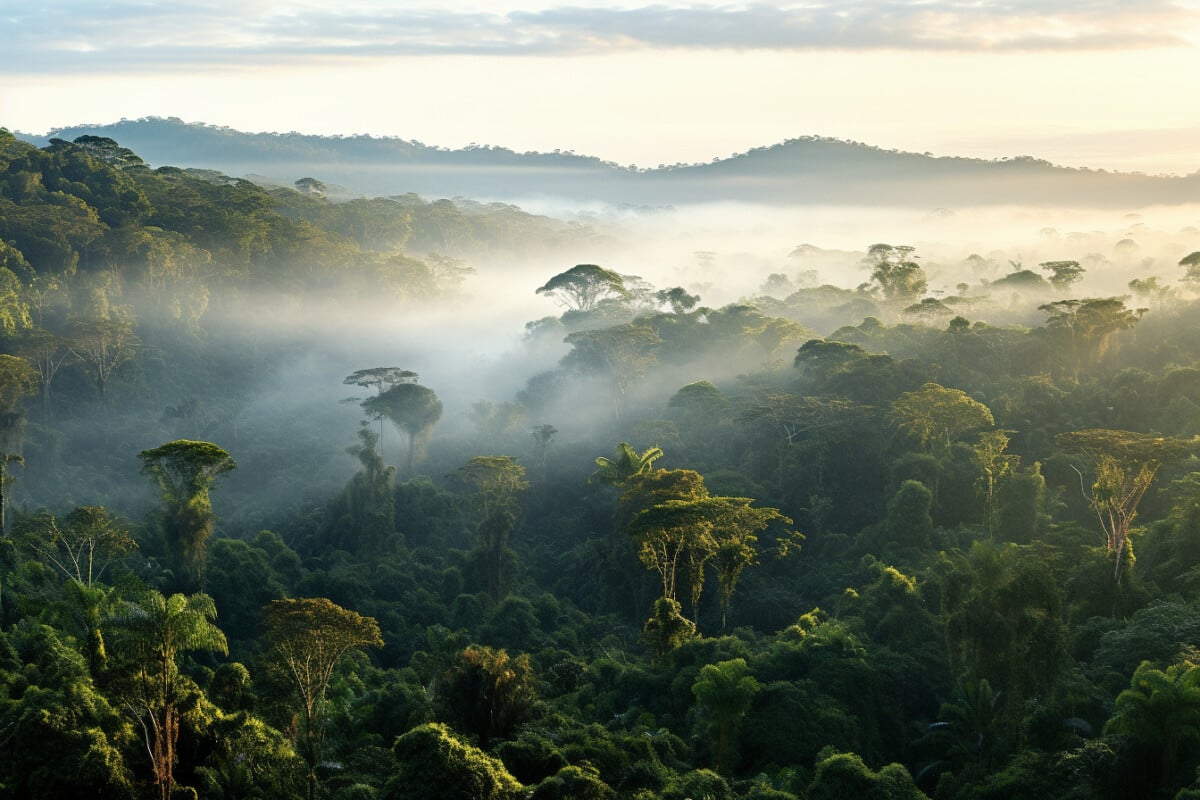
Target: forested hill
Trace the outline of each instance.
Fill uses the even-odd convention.
[[[23,139],[44,146],[52,138],[72,140],[82,135],[109,137],[138,152],[151,163],[216,169],[235,175],[261,174],[286,184],[308,175],[344,187],[354,195],[426,194],[517,200],[536,195],[586,202],[603,201],[621,204],[682,204],[694,202],[735,201],[798,204],[900,205],[921,207],[1008,204],[1132,207],[1200,201],[1200,172],[1182,178],[1065,168],[1026,156],[994,161],[883,150],[862,143],[808,136],[702,164],[679,164],[638,169],[568,152],[522,153],[491,146],[446,149],[396,138],[314,136],[295,133],[248,133],[171,118],[148,118],[103,125],[83,125]]]
[[[85,136],[37,148],[0,130],[0,796],[3,800],[265,798],[324,800],[1196,800],[1200,783],[1200,229],[1172,228],[1157,249],[1152,228],[1062,239],[1066,254],[1028,267],[1000,249],[947,262],[904,244],[863,243],[848,286],[817,285],[816,268],[829,253],[806,245],[773,260],[759,293],[724,306],[703,297],[721,254],[703,252],[699,272],[648,270],[696,247],[690,238],[636,253],[647,278],[593,262],[595,233],[506,206],[404,196],[331,202],[318,179],[271,189],[212,170],[156,167],[111,139]],[[494,312],[504,291],[546,304],[506,344]],[[687,285],[652,286],[665,273]]]

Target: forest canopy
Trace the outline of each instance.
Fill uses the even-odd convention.
[[[1045,258],[1038,273],[994,254],[939,263],[911,245],[864,241],[846,286],[812,280],[815,249],[801,244],[763,272],[762,289],[721,305],[686,271],[665,282],[592,260],[597,230],[504,205],[418,197],[334,198],[318,176],[275,187],[200,169],[154,168],[113,140],[88,135],[35,148],[0,130],[0,743],[0,794],[15,797],[547,798],[766,798],[1197,797],[1200,762],[1200,296],[1195,245],[1162,262],[1132,261],[1119,241],[1107,257]],[[476,354],[502,336],[467,292],[478,281],[502,283],[543,312],[494,368]],[[486,253],[554,262],[530,281]],[[477,374],[473,382],[451,378],[457,361]]]

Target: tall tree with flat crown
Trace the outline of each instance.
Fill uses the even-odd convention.
[[[536,294],[546,294],[554,297],[570,309],[582,312],[592,311],[602,300],[609,298],[627,298],[630,294],[624,284],[624,279],[620,274],[593,264],[580,264],[551,278],[548,282],[536,290]]]
[[[366,388],[374,388],[377,395],[382,394],[386,388],[390,388],[400,383],[414,383],[418,381],[419,377],[418,373],[398,367],[374,367],[358,370],[346,377],[343,382],[344,385],[355,385]],[[383,440],[383,414],[378,415],[380,424],[379,443],[381,451]]]
[[[139,456],[143,464],[141,472],[155,481],[165,506],[165,536],[169,561],[176,574],[176,584],[188,591],[197,591],[202,587],[206,540],[212,532],[215,520],[211,505],[210,492],[218,476],[237,467],[236,461],[225,450],[209,442],[186,440],[176,440],[155,448],[142,451]]]
[[[378,418],[388,418],[408,439],[408,451],[405,473],[411,477],[422,450],[434,428],[441,419],[443,408],[441,401],[433,390],[419,384],[406,382],[394,385],[377,395],[364,400],[361,405],[368,414]]]

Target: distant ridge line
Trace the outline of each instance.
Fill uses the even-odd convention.
[[[235,174],[261,174],[284,183],[308,176],[344,186],[353,195],[419,194],[512,200],[534,196],[628,204],[664,204],[729,201],[780,204],[819,204],[943,206],[1005,204],[1129,207],[1200,202],[1200,171],[1187,176],[1159,176],[1057,165],[1028,155],[994,159],[915,153],[815,135],[796,137],[708,162],[638,168],[568,151],[520,153],[502,146],[474,145],[452,150],[398,137],[355,134],[344,136],[266,132],[253,133],[171,117],[149,117],[103,125],[82,125],[59,129],[41,137],[17,134],[23,140],[43,146],[52,138],[73,139],[83,135],[106,136],[135,151],[150,164],[215,169]]]

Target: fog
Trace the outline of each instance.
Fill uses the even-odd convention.
[[[784,274],[799,288],[826,283],[851,290],[869,280],[871,269],[864,261],[865,249],[877,242],[913,246],[928,277],[930,294],[954,293],[956,284],[969,283],[972,293],[984,291],[985,284],[1021,268],[1037,271],[1040,262],[1074,259],[1086,264],[1088,272],[1070,291],[1073,297],[1127,295],[1129,280],[1157,275],[1161,284],[1178,284],[1180,258],[1200,248],[1200,206],[1157,207],[1133,213],[1086,209],[985,208],[925,211],[877,207],[780,207],[717,203],[675,208],[594,207],[574,212],[546,201],[522,209],[588,223],[607,234],[608,244],[591,250],[554,253],[529,259],[493,258],[478,252],[460,254],[475,271],[452,296],[433,302],[404,303],[383,298],[350,302],[345,299],[263,314],[271,301],[242,303],[256,308],[252,321],[227,320],[221,324],[249,325],[263,336],[308,343],[302,356],[280,373],[278,393],[340,408],[346,431],[352,432],[359,412],[354,404],[337,406],[338,401],[364,390],[341,385],[342,378],[358,368],[392,364],[419,372],[422,383],[436,390],[446,409],[438,435],[461,431],[473,402],[511,402],[531,377],[552,368],[570,348],[563,343],[528,342],[526,323],[562,313],[564,308],[535,290],[551,277],[577,263],[596,263],[621,274],[639,276],[660,289],[678,285],[701,296],[701,305],[714,308],[754,299],[771,274]],[[972,319],[1005,323],[1006,308]],[[747,365],[714,365],[709,368],[728,377]],[[987,265],[966,263],[971,255],[982,256]],[[861,319],[846,318],[839,324],[857,324]]]
[[[818,308],[790,313],[802,338],[782,340],[774,349],[749,344],[712,349],[696,359],[659,359],[614,402],[612,379],[559,367],[572,348],[562,341],[570,329],[556,327],[565,308],[535,291],[553,276],[577,264],[593,263],[664,289],[680,285],[715,312],[733,303],[757,303],[769,316],[777,313],[764,294],[782,308],[791,292],[828,284],[850,291],[871,280],[865,250],[875,243],[912,246],[928,278],[929,296],[963,295],[973,301],[962,313],[972,322],[1037,326],[1047,318],[1036,306],[1064,297],[1061,292],[996,292],[988,299],[989,285],[1008,274],[1054,260],[1078,260],[1088,271],[1068,294],[1075,298],[1128,295],[1129,280],[1157,276],[1160,284],[1179,285],[1182,257],[1200,249],[1200,206],[1163,206],[1125,212],[1089,209],[995,207],[927,210],[864,206],[796,207],[719,203],[674,207],[591,206],[579,209],[542,199],[524,209],[592,227],[600,234],[592,247],[543,251],[534,256],[489,253],[486,245],[452,253],[474,270],[458,288],[433,299],[331,292],[327,297],[285,297],[272,293],[213,296],[203,321],[210,347],[226,342],[245,357],[231,381],[242,389],[202,396],[203,412],[188,420],[147,419],[145,408],[179,402],[175,396],[150,397],[133,418],[114,413],[104,427],[111,498],[77,498],[49,476],[32,475],[14,486],[15,503],[27,509],[59,502],[111,502],[132,513],[154,506],[149,483],[137,475],[136,452],[176,437],[203,438],[224,446],[240,463],[214,498],[229,532],[247,533],[272,524],[272,518],[318,508],[350,478],[359,465],[347,452],[364,417],[359,402],[373,391],[342,383],[351,372],[368,367],[396,366],[415,371],[443,402],[444,412],[417,471],[438,482],[473,455],[505,452],[529,463],[533,449],[530,426],[548,424],[560,430],[553,445],[561,468],[587,473],[593,460],[623,439],[644,448],[669,435],[667,399],[684,384],[703,379],[728,388],[758,372],[787,371],[804,336],[826,336],[842,325],[858,325],[864,316]],[[503,429],[488,431],[476,403],[524,403],[525,415]],[[94,418],[81,415],[60,422],[64,446],[97,434]],[[382,453],[388,463],[402,465],[406,438],[388,422],[383,429]],[[539,335],[526,324],[548,318]],[[787,279],[764,292],[772,274]]]

